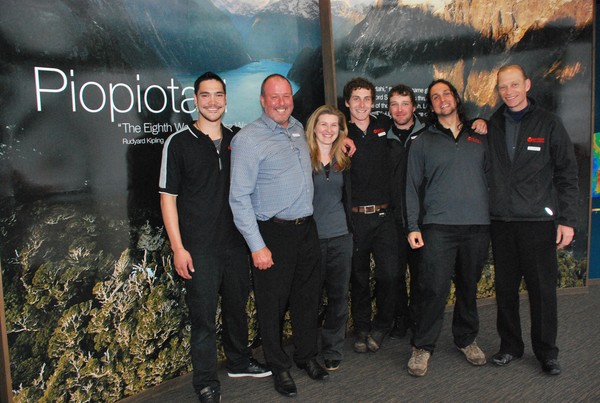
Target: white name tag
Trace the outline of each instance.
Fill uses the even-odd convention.
[[[300,137],[300,134],[298,133],[293,132],[292,135],[292,137]]]
[[[381,133],[377,133],[379,137],[381,137],[386,136],[386,132],[379,132]]]
[[[541,151],[541,147],[535,146],[528,146],[527,149],[529,151]]]

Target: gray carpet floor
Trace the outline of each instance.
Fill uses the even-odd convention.
[[[378,353],[357,354],[351,350],[352,336],[347,337],[346,357],[337,371],[331,373],[328,381],[315,382],[302,371],[294,367],[291,372],[298,388],[298,396],[286,399],[275,391],[271,377],[259,379],[240,378],[236,379],[229,378],[223,368],[219,371],[223,402],[478,402],[600,402],[600,281],[594,279],[587,288],[564,290],[559,291],[559,324],[558,345],[560,349],[559,357],[563,370],[561,376],[548,376],[543,373],[531,350],[529,335],[529,308],[527,299],[521,301],[521,315],[526,346],[524,356],[505,367],[498,367],[490,363],[482,367],[475,367],[466,362],[463,355],[453,346],[450,327],[452,316],[450,311],[445,314],[444,325],[435,353],[431,358],[427,375],[422,378],[413,378],[407,372],[407,363],[410,356],[409,338],[398,340],[387,339]],[[176,402],[181,403],[197,401],[189,374],[166,382],[143,393],[123,400],[127,403],[165,403]],[[499,341],[495,328],[496,308],[493,300],[479,306],[480,328],[478,343],[488,357],[497,352]],[[256,357],[262,360],[259,350]]]

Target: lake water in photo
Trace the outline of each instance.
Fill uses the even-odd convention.
[[[248,123],[253,121],[261,115],[262,111],[259,99],[261,82],[269,75],[275,73],[286,76],[292,65],[284,62],[263,59],[258,61],[247,64],[237,69],[218,72],[216,73],[223,78],[227,86],[227,111],[223,118],[223,122],[228,125],[233,124],[237,126],[242,127]],[[192,86],[197,76],[182,76],[180,79],[183,86]],[[291,81],[293,93],[296,93],[300,86]],[[197,119],[197,112],[193,112],[192,116],[194,120]]]

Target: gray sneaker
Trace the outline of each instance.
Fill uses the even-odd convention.
[[[475,340],[472,343],[464,348],[457,348],[462,352],[463,352],[465,356],[467,361],[473,365],[477,366],[481,366],[486,364],[486,357],[483,351],[479,347]]]
[[[412,355],[408,363],[408,373],[413,376],[420,377],[424,376],[426,374],[428,366],[428,362],[431,356],[430,352],[426,350],[413,347]]]

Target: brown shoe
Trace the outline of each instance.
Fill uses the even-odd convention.
[[[428,362],[432,354],[428,351],[423,349],[418,349],[413,347],[412,355],[408,363],[408,373],[413,376],[420,377],[424,376],[426,374],[428,366]]]
[[[476,341],[473,341],[472,343],[464,348],[459,348],[459,350],[463,352],[465,356],[467,361],[473,365],[477,366],[481,366],[486,364],[486,359],[485,355],[481,349],[477,345]]]

